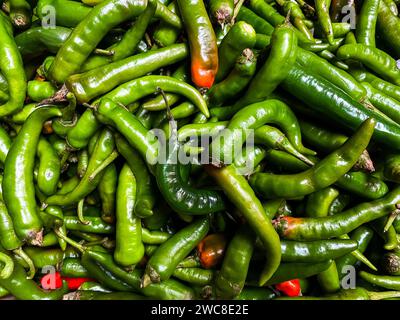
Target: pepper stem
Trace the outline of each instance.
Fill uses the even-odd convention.
[[[97,175],[103,171],[109,165],[119,156],[119,154],[115,149],[104,161],[89,177],[90,182],[91,181],[95,179]]]
[[[60,228],[55,228],[54,231],[57,236],[62,239],[69,244],[83,253],[84,252],[86,251],[86,247],[73,240],[69,238],[62,232]]]
[[[94,54],[98,55],[103,56],[109,57],[114,55],[115,53],[115,51],[113,50],[109,50],[97,48],[94,50]]]
[[[393,211],[390,215],[384,228],[384,232],[387,232],[392,225],[395,220],[400,213],[400,210],[398,209],[397,209]]]
[[[77,213],[78,218],[81,223],[85,225],[88,225],[90,222],[84,219],[84,215],[83,211],[84,203],[85,199],[83,198],[78,202]]]
[[[240,10],[243,5],[245,1],[246,0],[239,0],[236,5],[234,9],[233,15],[230,23],[232,25],[234,24],[238,14],[239,14]]]
[[[29,270],[27,279],[33,279],[35,275],[36,271],[35,265],[34,264],[30,257],[25,253],[21,247],[14,250],[13,249],[14,254],[15,254],[21,258],[28,266]]]

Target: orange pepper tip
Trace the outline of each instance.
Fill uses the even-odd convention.
[[[207,89],[211,88],[214,83],[215,79],[216,73],[214,70],[206,69],[202,69],[199,65],[195,63],[192,67],[192,80],[197,87],[203,88],[207,88]]]

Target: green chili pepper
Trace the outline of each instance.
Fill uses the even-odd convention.
[[[67,79],[66,84],[68,89],[75,94],[79,102],[87,102],[108,92],[119,85],[144,75],[160,68],[180,61],[186,57],[188,52],[185,44],[177,44],[168,47],[143,53],[117,61],[81,74],[72,75]]]
[[[211,88],[207,93],[208,102],[210,106],[217,107],[221,106],[227,101],[229,101],[237,97],[247,86],[253,77],[256,71],[256,66],[257,60],[252,50],[248,48],[244,50],[236,61],[234,68],[224,80]]]
[[[305,278],[318,274],[329,268],[332,263],[332,260],[327,260],[327,261],[316,263],[281,263],[276,271],[272,276],[265,284],[266,286],[271,285],[277,284],[286,281],[294,279]]]
[[[209,229],[209,221],[208,216],[197,220],[179,231],[159,247],[149,260],[147,264],[145,274],[143,278],[143,287],[145,287],[151,283],[157,283],[161,281],[164,281],[170,278],[180,261],[188,255],[205,236]]]
[[[400,103],[396,100],[374,88],[371,84],[364,82],[362,84],[367,91],[368,96],[370,100],[374,105],[377,109],[394,121],[399,124],[400,122],[400,112],[399,114]]]
[[[358,43],[363,44],[370,46],[375,47],[375,32],[378,13],[380,2],[380,0],[371,0],[363,2],[361,10],[359,17],[359,21],[357,22],[356,35]]]
[[[331,187],[327,187],[329,188],[322,189],[309,195],[307,199],[305,210],[307,216],[312,217],[320,217],[327,216],[332,203],[339,195],[339,191]]]
[[[179,156],[180,146],[178,140],[177,129],[174,125],[172,129],[172,134],[168,143],[166,146],[167,150],[166,158],[157,164],[156,169],[156,178],[159,189],[164,198],[172,209],[179,213],[194,215],[202,215],[221,211],[225,209],[225,204],[221,196],[218,192],[205,189],[197,189],[188,185],[187,181],[183,181],[181,174],[181,169],[184,165],[180,163]]]
[[[115,164],[111,163],[104,171],[103,177],[99,183],[98,188],[99,195],[101,199],[102,205],[102,219],[108,223],[112,223],[115,219],[115,210],[116,194],[118,175],[117,170]]]
[[[181,32],[182,31],[178,28],[174,27],[167,23],[163,21],[161,21],[161,22],[154,32],[153,34],[153,38],[156,44],[161,47],[166,47],[171,45],[175,43],[177,40]],[[168,9],[172,12],[174,13],[178,13],[178,4],[174,1],[168,5]]]
[[[62,260],[62,262],[60,271],[62,276],[69,277],[90,277],[90,275],[88,271],[81,263],[79,258],[67,258]]]
[[[341,46],[337,52],[337,57],[340,59],[353,59],[362,62],[366,66],[378,74],[397,85],[400,85],[400,71],[399,71],[395,60],[389,55],[383,51],[379,49],[367,46],[363,44],[356,44],[352,45],[347,45]]]
[[[288,77],[282,83],[283,88],[291,93],[305,103],[312,110],[318,115],[328,116],[330,121],[335,121],[354,131],[365,120],[372,117],[376,119],[377,124],[373,135],[373,139],[387,145],[391,148],[396,148],[400,133],[399,127],[385,117],[367,108],[353,100],[337,88],[321,77],[307,71],[297,64],[289,73]]]
[[[207,171],[217,182],[223,189],[224,192],[243,215],[256,234],[260,237],[265,251],[268,258],[260,277],[259,283],[263,286],[278,268],[281,258],[281,251],[279,237],[274,231],[269,219],[266,215],[262,206],[244,176],[238,174],[235,164],[220,169],[210,166],[206,167]]]
[[[400,277],[398,276],[391,276],[377,275],[365,272],[366,271],[359,271],[359,276],[366,281],[376,286],[387,289],[392,290],[400,290]]]
[[[4,117],[15,113],[23,108],[26,92],[26,76],[23,67],[23,62],[12,33],[12,28],[8,19],[3,12],[0,15],[0,36],[2,44],[0,48],[0,54],[3,58],[0,62],[0,70],[7,81],[8,85],[9,97],[8,101],[0,106],[0,117]]]
[[[69,36],[71,32],[71,29],[58,26],[53,27],[55,28],[37,27],[31,28],[15,36],[15,41],[17,45],[19,51],[21,55],[24,59],[31,59],[41,55],[47,52],[55,54],[63,44]]]
[[[304,218],[282,217],[274,221],[274,226],[284,238],[294,240],[311,240],[326,239],[340,236],[353,230],[363,224],[387,215],[392,212],[399,200],[399,189],[394,189],[383,198],[370,202],[360,204],[337,215],[323,218]]]
[[[106,223],[99,217],[85,217],[86,224],[82,224],[78,217],[70,216],[64,216],[64,224],[67,230],[75,231],[79,231],[92,233],[99,234],[112,234],[115,230],[114,226]]]
[[[226,134],[223,130],[219,136],[220,137],[224,136],[224,140],[220,142],[220,138],[216,138],[211,145],[212,153],[212,158],[223,163],[226,160],[231,162],[235,155],[234,145],[240,147],[245,141],[249,133],[247,129],[257,129],[266,123],[271,122],[278,124],[283,128],[286,135],[289,140],[296,148],[299,152],[307,154],[315,154],[314,152],[304,147],[301,142],[301,135],[297,120],[286,104],[278,100],[266,100],[266,101],[250,105],[240,110],[229,123]],[[220,143],[219,150],[212,147]]]
[[[164,96],[160,94],[154,98],[148,101],[147,101],[142,105],[143,109],[153,111],[163,110],[167,108],[165,103]],[[175,71],[171,76],[176,79],[178,80],[187,82],[188,78],[187,72],[187,68],[186,64],[183,64],[175,70]],[[165,97],[170,107],[180,100],[180,96],[179,94],[171,93],[165,93]]]
[[[218,50],[219,58],[220,63],[217,75],[215,81],[219,82],[225,79],[234,66],[237,58],[246,48],[252,49],[254,47],[256,40],[256,33],[251,25],[243,21],[239,21],[233,25],[233,26],[222,41],[220,45]]]
[[[91,10],[91,8],[80,2],[65,0],[39,0],[36,9],[36,13],[41,20],[45,19],[49,13],[54,11],[49,11],[49,6],[54,7],[55,18],[58,26],[70,27],[74,27],[78,25],[82,20],[84,20]]]
[[[271,51],[267,60],[250,83],[245,95],[234,105],[242,107],[246,106],[252,103],[259,102],[266,99],[286,77],[296,60],[297,52],[297,38],[291,26],[284,24],[276,27],[272,35],[271,42]]]
[[[333,65],[324,59],[313,53],[303,49],[299,47],[297,54],[297,61],[304,67],[309,71],[319,75],[329,81],[335,85],[340,88],[348,94],[354,99],[362,103],[366,99],[367,93],[363,86],[357,82],[354,78],[345,71]]]
[[[130,29],[128,29],[120,41],[106,49],[112,52],[112,55],[108,56],[102,56],[96,55],[89,58],[82,66],[80,72],[84,72],[100,67],[109,63],[123,59],[133,54],[137,51],[137,47],[141,39],[142,39],[151,20],[154,16],[156,11],[157,5],[163,5],[157,1],[149,0],[145,11],[141,14],[139,16]]]
[[[398,56],[400,53],[400,48],[399,44],[400,36],[396,31],[400,26],[400,20],[397,16],[393,15],[388,5],[384,1],[380,1],[379,6],[378,16],[377,23],[377,28],[379,36],[383,39],[396,54]]]
[[[369,228],[365,226],[361,226],[352,232],[351,236],[350,234],[351,239],[357,241],[358,245],[358,251],[362,254],[365,252],[373,236],[374,232]],[[345,255],[336,259],[336,264],[340,279],[348,273],[343,273],[345,266],[353,266],[357,261],[357,259],[353,254],[349,253]]]
[[[281,197],[291,197],[293,198],[309,194],[329,186],[337,181],[340,177],[351,169],[363,151],[368,145],[376,123],[373,119],[369,119],[358,130],[343,146],[336,151],[332,153],[312,168],[297,175],[277,175],[265,173],[256,173],[251,177],[250,182],[257,192],[268,198]]]
[[[38,209],[35,198],[35,192],[33,182],[33,173],[35,156],[40,134],[43,124],[46,120],[57,116],[61,116],[61,112],[57,108],[43,107],[34,111],[29,117],[23,126],[11,147],[5,163],[3,186],[4,199],[10,215],[13,219],[16,232],[20,239],[26,240],[32,244],[40,244],[42,239],[42,224],[38,215]]]
[[[155,135],[148,131],[135,116],[128,111],[126,109],[107,99],[102,99],[98,108],[97,107],[97,112],[102,118],[106,118],[106,121],[111,123],[127,140],[131,146],[135,148],[147,162],[154,163],[157,157],[157,143]]]
[[[154,185],[152,179],[148,170],[145,163],[138,153],[133,150],[128,143],[120,134],[115,135],[117,149],[126,160],[134,176],[137,183],[136,192],[136,199],[134,203],[134,214],[139,218],[145,218],[153,215],[153,209],[155,205],[156,201],[154,194]]]
[[[317,263],[326,261],[330,259],[335,259],[351,252],[357,249],[357,242],[352,240],[322,240],[320,241],[305,242],[287,241],[281,241],[282,261],[284,262],[307,263]]]
[[[129,266],[137,264],[144,257],[144,246],[142,240],[142,231],[141,220],[138,218],[133,216],[134,207],[136,200],[136,189],[137,187],[135,177],[128,165],[125,164],[120,173],[117,191],[116,224],[116,247],[114,253],[114,258],[117,263],[123,266]]]
[[[37,148],[37,154],[39,161],[39,166],[38,170],[37,183],[39,190],[48,196],[52,195],[56,192],[61,172],[61,165],[60,160],[56,152],[53,148],[51,144],[44,138],[40,138]]]
[[[329,13],[330,6],[331,4],[331,0],[315,0],[314,2],[315,6],[315,10],[318,18],[319,23],[325,36],[330,44],[332,44],[334,40],[334,36],[332,24],[331,19]]]
[[[81,116],[78,120],[75,126],[68,131],[66,139],[68,144],[73,148],[77,149],[81,149],[87,146],[90,140],[101,127],[101,123],[98,122],[94,114],[93,110],[87,109]]]
[[[86,17],[80,22],[57,53],[56,58],[50,68],[49,75],[52,80],[58,83],[64,83],[68,76],[77,72],[89,55],[109,30],[131,17],[138,16],[144,11],[147,5],[147,1],[143,0],[127,0],[123,2],[117,2],[114,0],[107,0],[90,10]]]
[[[240,294],[244,286],[254,246],[255,236],[252,231],[246,225],[237,231],[237,232],[229,244],[220,270],[216,276],[215,283],[216,296],[220,299],[231,299]]]
[[[392,224],[388,230],[384,230],[385,226],[387,222],[387,218],[385,217],[381,217],[381,218],[375,220],[375,221],[371,222],[371,226],[377,234],[381,236],[385,243],[384,245],[384,249],[387,250],[393,250],[397,248],[399,244],[396,234],[396,231]]]
[[[214,271],[212,270],[206,270],[199,268],[176,268],[172,276],[180,280],[188,283],[192,285],[196,285],[203,286],[211,284],[213,280],[214,275]]]

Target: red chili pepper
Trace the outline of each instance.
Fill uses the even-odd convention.
[[[48,290],[54,290],[62,287],[63,280],[64,281],[66,281],[70,290],[77,290],[83,283],[93,281],[93,279],[89,278],[78,278],[62,277],[60,273],[58,272],[54,272],[56,273],[50,273],[42,277],[40,282],[43,289]]]
[[[223,234],[211,234],[206,237],[199,243],[197,247],[197,251],[201,265],[207,269],[214,267],[221,262],[224,255],[227,241]]]
[[[294,279],[292,280],[286,281],[275,285],[275,289],[281,292],[287,296],[291,297],[300,296],[301,294],[301,288],[299,279]]]

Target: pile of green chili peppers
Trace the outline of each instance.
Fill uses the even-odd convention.
[[[37,300],[193,300],[367,300],[400,299],[400,65],[400,19],[396,0],[240,0],[0,0],[0,263],[0,299]],[[344,8],[352,8],[353,16],[346,16]]]

